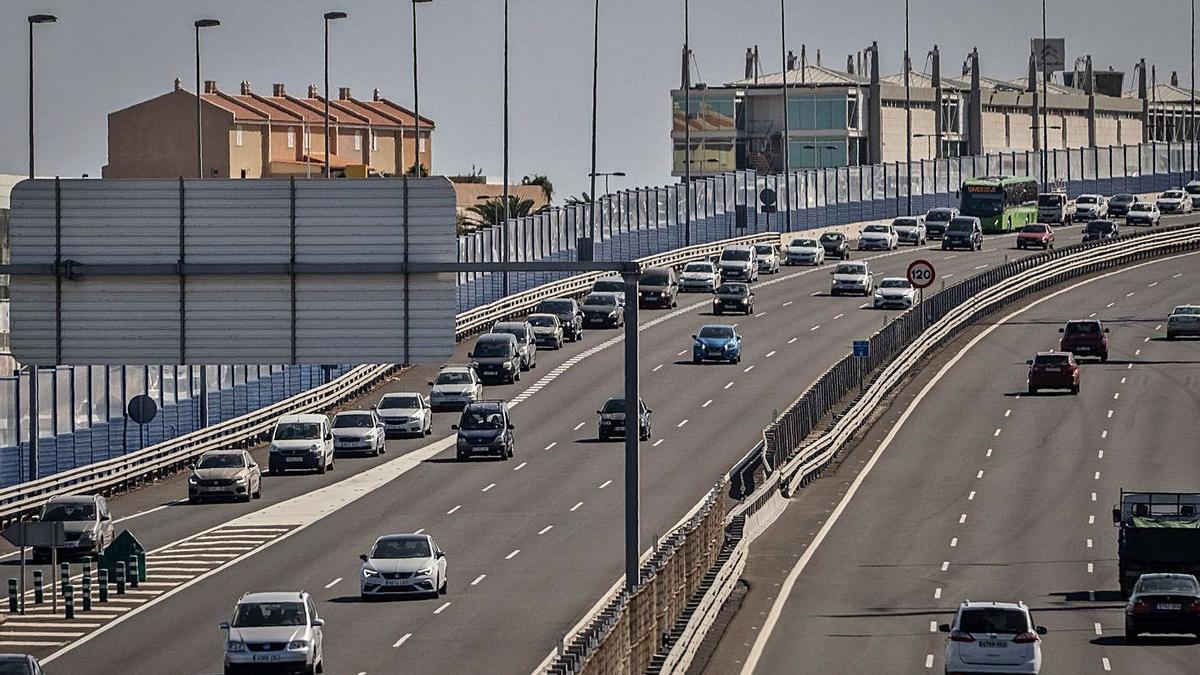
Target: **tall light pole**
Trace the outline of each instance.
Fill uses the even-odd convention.
[[[419,103],[418,68],[418,50],[417,41],[418,37],[417,22],[417,11],[416,7],[418,3],[429,3],[433,0],[412,0],[412,39],[413,61],[413,84],[414,102],[415,136],[416,176],[423,175],[421,159],[421,134],[420,127],[421,121]],[[400,167],[402,173],[405,167]]]
[[[326,178],[331,178],[330,133],[329,94],[329,27],[330,21],[344,19],[348,16],[346,12],[340,11],[332,11],[324,13],[324,138],[324,174]]]
[[[508,248],[508,223],[510,216],[509,185],[509,0],[504,0],[503,7],[504,16],[503,21],[503,220],[501,226],[502,256],[502,262],[507,263],[509,254]],[[510,291],[508,270],[503,270],[502,275],[502,284],[503,296],[508,296]]]
[[[29,179],[35,178],[35,145],[34,120],[34,24],[40,24],[57,23],[57,16],[48,14],[36,14],[28,17],[29,31],[29,57],[28,64],[29,84],[28,119]]]
[[[194,22],[195,36],[195,69],[196,103],[196,144],[197,178],[204,178],[203,162],[202,129],[202,93],[200,33],[202,28],[216,27],[220,25],[220,21],[216,19],[199,19]]]
[[[602,172],[597,172],[593,170],[589,175],[592,179],[593,188],[594,190],[595,179],[598,177],[604,177],[605,181],[605,195],[610,194],[609,183],[609,177],[624,177],[627,175],[624,171]]]
[[[909,46],[909,0],[905,0],[904,35],[905,44],[903,58],[903,80],[905,93],[906,145],[906,190],[907,208],[906,215],[912,215],[912,116],[911,104],[910,75],[911,68]]]
[[[594,12],[593,69],[591,122],[591,164],[589,202],[589,225],[586,246],[580,247],[579,256],[580,260],[587,261],[594,260],[595,222],[597,147],[598,72],[599,0],[595,0]],[[606,175],[606,195],[608,193]]]
[[[790,127],[788,105],[787,75],[788,69],[786,43],[786,19],[785,0],[780,0],[780,21],[781,43],[783,111],[783,162],[784,188],[787,204],[785,212],[787,216],[787,231],[791,232],[791,204],[789,184],[790,166]]]
[[[1042,69],[1042,124],[1043,128],[1042,149],[1042,178],[1043,190],[1049,191],[1048,144],[1048,88],[1049,70],[1046,60],[1047,32],[1046,7],[1046,0],[1042,0],[1042,30],[1043,34],[1042,53],[1040,57]]]
[[[1195,47],[1195,37],[1196,33],[1195,22],[1195,0],[1191,0],[1190,61],[1191,76],[1190,93],[1190,122],[1191,162],[1192,166],[1190,176],[1191,180],[1195,180],[1196,148],[1196,83],[1195,70],[1196,66]]]
[[[689,0],[684,0],[684,84],[685,112],[684,116],[685,128],[685,211],[684,234],[684,246],[690,246],[691,195],[691,173],[690,112],[690,95],[691,81],[690,74],[691,58],[690,45]]]

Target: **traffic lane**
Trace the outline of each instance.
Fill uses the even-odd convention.
[[[1058,532],[1021,540],[1035,543],[1023,558],[1022,552],[1004,544],[1023,532],[1064,522],[1082,524],[1088,522],[1083,514],[1054,514],[1052,510],[1063,507],[1052,502],[1048,508],[1038,508],[1039,502],[1046,502],[1046,495],[1061,494],[1063,485],[1069,484],[1071,474],[1079,482],[1094,478],[1092,473],[1080,470],[1078,464],[1094,458],[1087,450],[1062,453],[1070,438],[1083,439],[1087,416],[1071,425],[1057,424],[1053,413],[1047,414],[1046,408],[1053,404],[1086,405],[1090,396],[1092,405],[1105,404],[1109,394],[1096,383],[1086,384],[1083,397],[1044,398],[1012,397],[1011,407],[985,409],[974,416],[993,414],[995,420],[972,420],[972,410],[957,413],[956,408],[969,401],[969,408],[995,394],[985,383],[995,380],[996,363],[1016,363],[1014,368],[1019,387],[1009,392],[1015,394],[1023,388],[1023,363],[1010,345],[1031,343],[1021,351],[1030,351],[1054,339],[1053,327],[1078,310],[1080,304],[1072,297],[1058,307],[1047,307],[1047,316],[1020,319],[1030,332],[1027,339],[998,337],[981,344],[977,349],[996,349],[995,355],[977,354],[970,358],[978,372],[963,371],[951,376],[944,387],[935,388],[906,429],[921,429],[913,434],[934,437],[907,439],[908,433],[902,430],[893,451],[934,447],[945,442],[946,424],[938,426],[930,416],[944,420],[963,419],[967,428],[979,428],[984,440],[965,444],[977,457],[978,463],[995,467],[986,469],[968,465],[964,480],[975,489],[968,492],[960,513],[949,512],[950,525],[933,538],[941,540],[926,544],[916,543],[924,550],[947,550],[946,558],[938,565],[936,553],[928,569],[933,580],[942,579],[944,566],[950,570],[943,585],[931,587],[938,600],[950,597],[958,570],[963,569],[967,575],[981,575],[980,579],[969,581],[965,590],[974,599],[989,599],[987,586],[993,586],[1010,597],[1023,595],[1022,585],[1029,586],[1031,579],[1037,579],[1042,594],[1056,575],[1077,578],[1088,573],[1082,560],[1084,539],[1077,541]],[[805,573],[810,578],[792,591],[794,598],[784,610],[784,616],[796,621],[803,621],[802,612],[790,605],[798,600],[809,601],[811,593],[820,593],[824,577],[813,572],[824,555],[844,559],[845,555],[836,555],[837,547],[821,550]],[[1000,510],[990,509],[984,513],[971,516],[970,508],[985,501],[986,486],[994,480],[1002,490]],[[964,561],[961,567],[951,558],[969,550],[975,533],[985,532],[983,545],[993,547],[977,559]],[[887,669],[886,663],[891,663],[901,645],[891,645],[874,659],[866,660],[864,671]],[[1082,619],[1072,606],[1064,616],[1072,617],[1072,625],[1066,632],[1076,631],[1091,634],[1095,625]],[[924,655],[910,648],[910,655],[902,662],[912,662],[915,669],[935,653],[940,661],[941,644]],[[865,494],[875,497],[879,492],[876,486],[884,477],[883,469],[897,461],[896,454],[880,462],[881,473],[871,477],[871,490]],[[1101,296],[1131,297],[1127,289],[1138,285],[1134,283],[1117,285],[1108,293],[1101,286],[1094,289]],[[768,664],[780,663],[780,656],[770,651],[772,646],[781,643],[773,640],[760,663],[760,672],[773,672]],[[1021,403],[1038,408],[1028,421],[1020,419],[1020,411],[1013,409]],[[793,635],[798,632],[793,623],[781,622],[779,635]],[[1043,462],[1042,453],[1051,455],[1052,462],[1031,472],[1028,465]],[[855,525],[852,516],[843,534],[872,525],[868,522]],[[1068,440],[1045,442],[1048,447],[1037,447],[1053,434],[1065,434]],[[840,656],[835,646],[826,644],[826,649],[831,661],[836,662]],[[877,598],[881,590],[878,584],[868,584],[870,598]],[[882,550],[891,550],[887,543],[866,537]],[[952,438],[945,445],[955,449],[963,446],[958,439]],[[1036,578],[1028,568],[1032,561],[1040,561]],[[885,627],[863,631],[872,634],[889,634]],[[1139,301],[1151,305],[1168,303],[1144,297]],[[1002,445],[1010,438],[1015,441],[1013,450],[1007,451]],[[1084,587],[1060,580],[1061,588]],[[1005,423],[1019,430],[1005,436]],[[1006,469],[1006,457],[1010,451],[1015,461]],[[903,546],[913,546],[912,537],[903,537]],[[811,655],[815,650],[801,647],[795,651]],[[1109,372],[1115,372],[1121,366],[1101,366]],[[852,502],[845,516],[858,512]],[[1066,483],[1057,474],[1065,469],[1068,475]],[[835,528],[824,546],[829,546],[837,532]],[[1071,597],[1078,592],[1060,591],[1063,597]],[[940,486],[942,490],[955,493],[954,487]],[[938,465],[937,458],[929,458],[929,465]],[[913,496],[920,498],[926,496],[916,489]],[[1040,428],[1039,423],[1049,422],[1049,429]],[[924,414],[920,411],[938,411],[937,415]],[[829,572],[836,575],[839,569],[835,566]],[[918,599],[919,595],[909,599],[910,605]],[[944,611],[953,612],[953,602]],[[960,538],[951,535],[956,531],[961,532]],[[925,599],[932,597],[926,587]],[[1011,332],[1011,327],[1004,327],[1003,332]],[[1014,471],[1012,476],[1005,476],[1006,471]],[[1051,597],[1041,599],[1052,603]],[[860,665],[861,655],[854,664]],[[921,627],[913,623],[914,631]],[[938,518],[946,519],[939,511]]]

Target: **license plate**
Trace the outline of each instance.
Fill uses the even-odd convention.
[[[1044,370],[1046,372],[1061,372],[1061,368],[1059,367],[1045,367]]]
[[[394,579],[389,579],[384,581],[384,585],[390,587],[398,587],[410,585],[409,584],[408,580]]]
[[[1084,352],[1091,351],[1092,348],[1087,346],[1079,346],[1075,349],[1080,352]]]
[[[1008,644],[1007,642],[995,640],[981,640],[979,644],[983,648],[1007,648]]]
[[[305,459],[302,457],[288,457],[284,459],[287,462],[301,462]]]
[[[1159,610],[1172,611],[1176,611],[1181,610],[1181,603],[1158,603],[1155,608]]]
[[[618,426],[613,426],[612,429],[615,432],[624,432],[625,428],[622,424]]]
[[[275,654],[254,654],[253,657],[253,661],[258,662],[265,662],[276,661],[280,659],[279,655]]]
[[[472,452],[487,452],[490,450],[488,446],[472,446]]]

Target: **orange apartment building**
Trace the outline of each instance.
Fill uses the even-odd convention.
[[[324,169],[324,99],[315,85],[310,85],[304,98],[288,93],[283,84],[274,84],[270,96],[254,92],[249,82],[242,82],[238,95],[221,91],[214,81],[207,81],[201,96],[204,170],[208,177],[251,178],[322,176]],[[108,114],[108,162],[101,171],[105,178],[196,177],[195,94],[184,89],[177,78],[173,91]],[[381,96],[377,88],[369,100],[353,98],[349,88],[342,87],[336,100],[330,100],[330,167],[335,174],[349,165],[365,165],[381,175],[400,175],[416,165],[418,152],[422,167],[431,169],[433,121],[422,116],[419,140],[413,112]]]

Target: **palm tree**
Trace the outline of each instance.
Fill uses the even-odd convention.
[[[489,227],[499,225],[504,219],[504,203],[502,198],[494,197],[481,204],[470,206],[467,210],[475,216],[481,226]],[[533,200],[522,198],[516,195],[509,195],[509,217],[514,219],[544,212],[549,209],[547,205],[535,210]]]
[[[577,196],[569,196],[565,204],[569,206],[583,205],[590,204],[591,198],[586,191]]]
[[[427,177],[430,175],[429,168],[422,163],[415,163],[405,171],[405,175],[420,177]]]
[[[545,175],[535,174],[531,176],[526,176],[522,178],[521,185],[536,185],[541,187],[547,203],[552,201],[554,189],[551,180]]]

